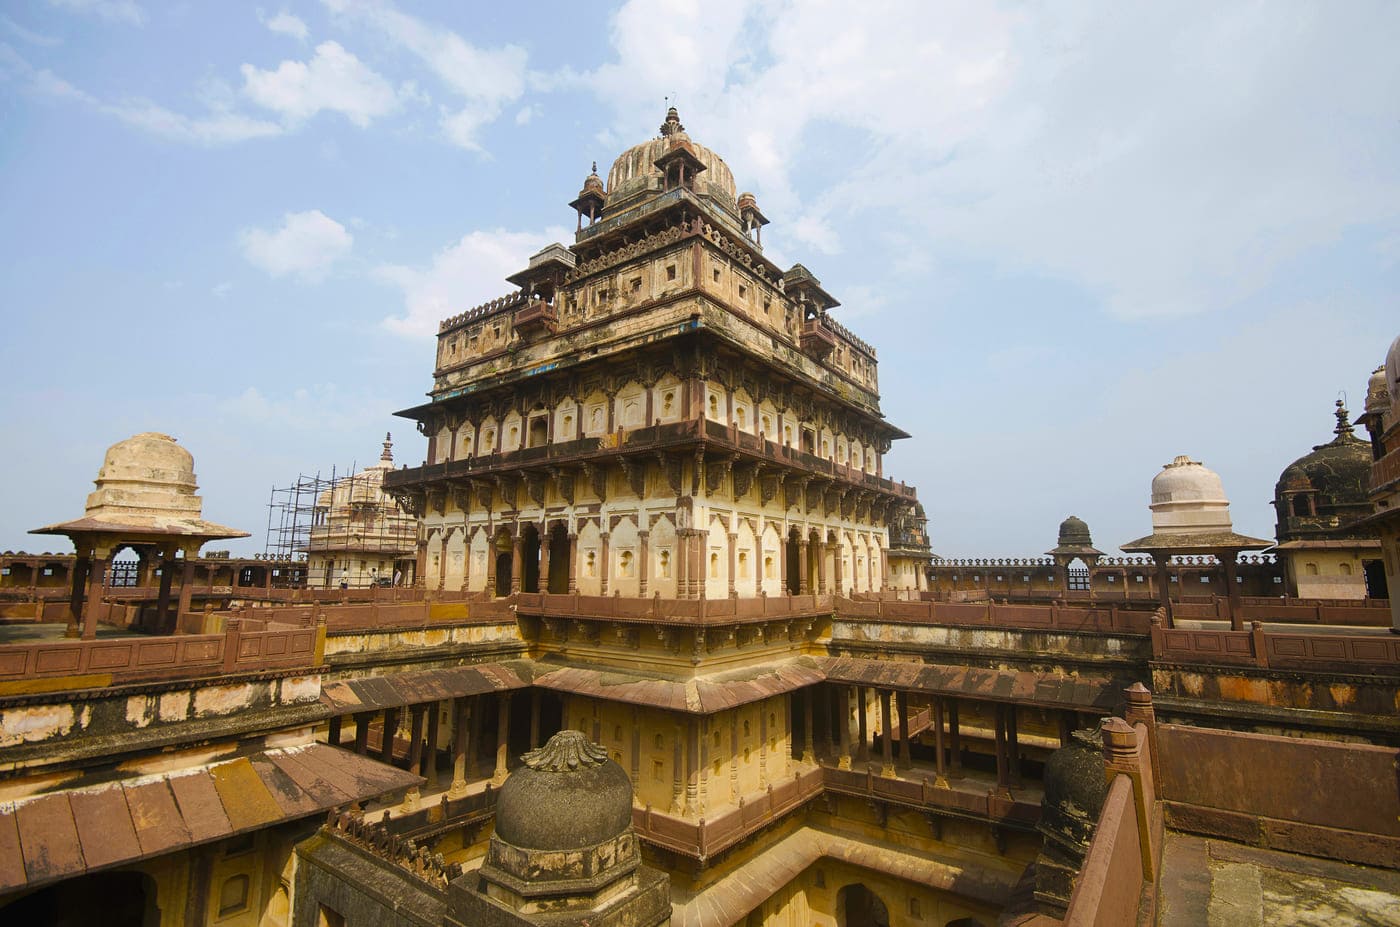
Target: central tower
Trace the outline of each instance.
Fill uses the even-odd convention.
[[[751,193],[737,194],[731,170],[716,153],[690,139],[673,107],[654,138],[626,150],[611,166],[606,187],[594,168],[574,202],[579,227],[573,245],[550,244],[508,279],[516,291],[441,322],[430,402],[403,411],[429,439],[425,465],[390,473],[384,486],[422,518],[418,578],[426,587],[506,595],[520,592],[681,599],[860,593],[923,586],[924,569],[891,569],[889,525],[914,516],[915,490],[883,477],[883,456],[902,433],[880,415],[876,351],[831,318],[838,303],[800,263],[784,272],[764,256],[760,231],[767,222]],[[896,557],[918,561],[927,551],[900,542]]]

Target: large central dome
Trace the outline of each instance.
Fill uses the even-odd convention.
[[[677,110],[672,106],[660,128],[660,136],[627,149],[614,162],[608,174],[607,187],[607,205],[610,212],[626,206],[643,195],[662,191],[663,175],[654,163],[678,144],[685,143],[705,167],[696,180],[696,192],[710,197],[730,212],[735,212],[736,188],[731,170],[719,155],[689,138],[680,122]]]

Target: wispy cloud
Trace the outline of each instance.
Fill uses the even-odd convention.
[[[48,0],[49,4],[54,7],[94,16],[108,22],[124,23],[137,26],[142,25],[145,19],[145,11],[133,0]]]
[[[419,59],[458,100],[454,104],[441,107],[439,121],[442,132],[453,143],[470,150],[480,150],[480,132],[500,116],[505,108],[522,97],[527,86],[527,53],[523,48],[509,44],[495,48],[478,47],[454,31],[402,12],[390,3],[373,0],[322,0],[329,11],[345,20],[364,23]]]
[[[285,214],[281,225],[273,229],[246,229],[238,237],[245,259],[274,277],[293,276],[312,282],[322,280],[334,264],[349,254],[353,246],[353,236],[344,226],[318,210]]]
[[[303,20],[284,9],[272,16],[265,18],[259,10],[259,18],[268,29],[274,33],[288,36],[304,42],[309,34],[309,29]]]
[[[62,44],[62,39],[34,31],[21,25],[8,16],[0,14],[0,23],[5,29],[25,42],[34,45],[44,47],[53,47]]]

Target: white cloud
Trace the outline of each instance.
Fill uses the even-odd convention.
[[[656,124],[664,93],[677,92],[683,120],[696,139],[725,155],[741,188],[754,189],[776,229],[822,251],[840,247],[839,232],[873,218],[908,229],[933,253],[1066,280],[1096,295],[1107,310],[1120,317],[1167,316],[1227,308],[1257,293],[1302,253],[1333,243],[1347,230],[1379,225],[1376,237],[1393,232],[1400,218],[1397,134],[1367,132],[1367,127],[1400,123],[1400,61],[1387,40],[1400,30],[1400,6],[1382,3],[1330,7],[1204,6],[1185,16],[1174,7],[1000,7],[982,2],[926,3],[896,0],[863,4],[858,18],[836,3],[725,0],[719,10],[674,0],[631,0],[612,19],[615,60],[584,76],[600,100],[617,108],[616,127],[624,139]],[[827,150],[844,157],[840,172],[821,169]]]
[[[508,293],[508,285],[503,278],[524,268],[530,256],[549,243],[567,239],[569,232],[555,226],[538,233],[501,230],[473,231],[434,255],[428,266],[420,268],[386,264],[375,271],[377,277],[400,288],[404,296],[404,314],[386,318],[382,324],[391,331],[408,336],[434,335],[441,320]]]
[[[304,42],[309,34],[308,28],[303,20],[283,9],[272,17],[262,20],[264,24],[270,31],[297,39]]]
[[[245,63],[241,69],[244,79],[244,93],[257,104],[280,114],[290,124],[300,123],[323,110],[341,113],[355,125],[364,128],[375,118],[385,115],[398,107],[398,101],[394,90],[387,81],[334,41],[327,41],[317,46],[310,62],[284,61],[275,70],[265,71]]]
[[[383,397],[371,393],[351,396],[345,393],[335,383],[320,383],[296,388],[285,394],[269,395],[255,386],[248,386],[241,393],[216,400],[219,413],[251,427],[278,431],[291,428],[316,434],[365,431],[368,422],[382,422],[392,410]]]
[[[245,229],[239,237],[244,256],[250,263],[275,277],[293,275],[309,281],[321,280],[335,263],[349,254],[353,245],[353,236],[342,225],[318,210],[284,214],[282,226],[273,230]]]
[[[109,22],[121,22],[139,26],[144,22],[145,14],[141,7],[132,0],[47,0],[51,6],[92,15]]]
[[[445,136],[455,144],[470,150],[480,150],[478,137],[482,128],[496,120],[507,105],[516,101],[524,94],[527,82],[527,52],[519,46],[507,45],[496,48],[483,48],[472,44],[453,31],[401,12],[390,3],[373,0],[323,0],[328,9],[345,19],[365,22],[420,59],[461,102],[441,109],[440,124]]]

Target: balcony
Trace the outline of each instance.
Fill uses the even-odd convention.
[[[520,337],[527,338],[542,334],[551,335],[557,331],[558,315],[553,306],[541,300],[534,300],[516,312],[514,319],[514,329]]]
[[[1400,480],[1400,444],[1389,451],[1372,465],[1369,488],[1371,493],[1375,494],[1391,488]]]
[[[835,349],[837,340],[835,334],[828,328],[821,319],[812,319],[805,322],[800,338],[800,345],[803,352],[818,360],[823,360]]]

